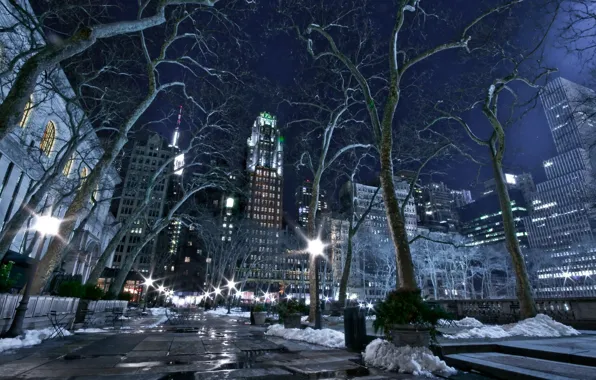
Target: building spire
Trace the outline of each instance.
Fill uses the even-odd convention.
[[[171,145],[169,146],[173,147],[178,148],[178,142],[180,134],[179,130],[180,130],[181,121],[182,109],[184,108],[180,104],[176,127],[173,135],[173,139]]]

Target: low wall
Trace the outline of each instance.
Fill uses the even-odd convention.
[[[62,323],[67,323],[71,324],[74,320],[79,302],[79,298],[74,298],[47,296],[31,296],[28,305],[23,326],[24,329],[41,329],[51,327],[51,323],[47,315],[52,311],[56,311],[58,320]],[[0,294],[0,333],[9,329],[17,307],[21,299],[21,295]]]
[[[494,323],[508,323],[520,319],[519,310],[519,302],[514,299],[497,299],[493,300],[442,300],[433,302],[439,304],[447,311],[451,313],[459,319],[466,317],[473,317],[483,322]],[[551,299],[535,299],[536,306],[539,312],[550,316],[554,319],[577,328],[592,329],[596,328],[596,298],[578,298],[560,299],[555,298]]]

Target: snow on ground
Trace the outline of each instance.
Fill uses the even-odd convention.
[[[442,319],[438,322],[439,326],[452,326],[452,325],[460,327],[481,327],[483,326],[482,322],[478,321],[477,319],[469,317],[466,317],[458,321],[450,321]]]
[[[56,334],[54,328],[47,328],[39,330],[26,330],[24,334],[16,338],[8,338],[0,339],[0,353],[8,350],[12,350],[25,347],[29,347],[40,344],[44,340],[49,339],[50,337],[54,338]],[[68,331],[63,329],[63,336],[68,336],[72,334]]]
[[[105,333],[109,332],[108,330],[99,328],[82,328],[84,329],[79,329],[74,331],[75,334],[84,333]]]
[[[146,310],[150,312],[152,316],[159,316],[166,315],[166,310],[168,309],[164,307],[157,307],[153,308],[147,308]],[[169,311],[168,312],[169,314]]]
[[[580,335],[578,331],[571,327],[555,321],[549,316],[543,314],[539,314],[533,318],[529,318],[513,324],[503,325],[483,325],[452,335],[444,335],[445,338],[454,339],[487,338],[504,338],[517,336],[534,337],[554,337]]]
[[[277,324],[269,327],[265,334],[268,335],[275,336],[290,340],[296,340],[333,348],[345,348],[345,340],[344,333],[329,329],[314,330],[308,327],[305,329],[285,329],[283,325]]]
[[[457,373],[455,369],[446,365],[446,363],[433,355],[429,349],[425,347],[412,347],[408,346],[398,347],[391,343],[382,339],[376,339],[367,346],[363,355],[366,366],[367,365],[391,371],[398,371],[401,373],[410,373],[415,375],[432,377],[432,374],[451,375]]]
[[[228,314],[227,309],[228,308],[218,308],[216,309],[209,310],[204,312],[207,314],[216,315],[221,315],[232,316],[237,317],[250,318],[250,312],[246,311],[246,312],[238,308],[233,308],[230,310],[230,314]]]

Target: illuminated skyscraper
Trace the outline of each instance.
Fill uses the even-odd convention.
[[[298,211],[298,223],[303,227],[305,227],[307,223],[310,204],[312,197],[312,183],[310,180],[306,180],[303,184],[296,189],[295,198],[296,196],[296,203]],[[326,194],[325,190],[319,189],[318,212],[328,212],[328,206],[326,198]]]
[[[252,133],[247,143],[248,150],[247,167],[249,186],[247,213],[247,218],[254,221],[255,229],[252,241],[255,251],[254,257],[260,257],[264,263],[250,270],[248,282],[259,286],[264,283],[274,284],[283,279],[282,258],[279,251],[280,233],[282,226],[283,162],[283,138],[280,133],[275,116],[263,112],[257,118],[252,127]]]

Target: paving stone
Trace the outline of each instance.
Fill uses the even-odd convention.
[[[77,368],[108,368],[113,367],[117,364],[121,362],[121,358],[118,356],[106,356],[100,357],[79,359],[67,360],[61,359],[52,361],[42,365],[37,368],[41,370],[52,369]]]
[[[169,349],[170,355],[193,354],[205,354],[205,349],[202,343],[199,341],[197,342],[172,342]]]
[[[169,350],[171,343],[171,341],[148,341],[144,340],[133,348],[133,351],[165,351]]]
[[[254,378],[263,379],[280,380],[283,378],[289,378],[295,376],[290,372],[277,368],[270,369],[252,369],[234,370],[214,371],[206,373],[195,373],[195,380],[237,379],[249,379]]]
[[[17,360],[11,363],[4,364],[0,365],[0,374],[3,376],[16,376],[27,371],[37,368],[47,363],[51,362],[51,360],[46,359],[30,360],[25,359],[23,360]]]

